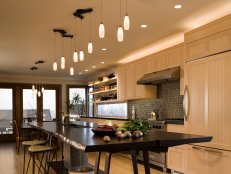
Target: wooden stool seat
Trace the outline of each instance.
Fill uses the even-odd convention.
[[[28,149],[29,152],[32,153],[45,152],[53,150],[55,150],[55,148],[51,146],[47,145],[33,145],[35,146],[30,146]]]
[[[41,145],[46,144],[47,141],[45,140],[33,140],[31,141],[24,141],[23,140],[22,145],[27,146]]]

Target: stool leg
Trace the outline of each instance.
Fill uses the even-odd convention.
[[[29,161],[27,167],[26,174],[28,173],[28,171],[31,159],[31,155],[30,154]]]
[[[23,174],[25,173],[25,151],[26,147],[24,145],[24,154],[23,167]]]
[[[35,174],[35,155],[36,154],[32,153],[32,174]]]

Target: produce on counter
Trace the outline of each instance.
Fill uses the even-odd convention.
[[[148,133],[150,128],[151,128],[151,126],[150,122],[146,121],[148,120],[144,120],[137,118],[135,119],[133,119],[127,122],[121,123],[123,124],[118,125],[119,127],[115,130],[124,132],[129,131],[133,132],[138,130],[142,132],[144,134]]]
[[[103,140],[108,143],[109,141],[110,143],[110,137],[109,136],[105,136],[104,135]]]

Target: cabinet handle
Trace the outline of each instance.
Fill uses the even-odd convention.
[[[188,119],[189,104],[189,94],[188,87],[189,86],[185,85],[184,93],[183,102],[183,109],[185,121],[189,120]]]
[[[196,150],[203,151],[203,149],[199,147],[195,146],[192,146],[192,148]]]
[[[224,153],[221,151],[216,150],[204,149],[204,151],[211,153],[213,153],[221,155]]]

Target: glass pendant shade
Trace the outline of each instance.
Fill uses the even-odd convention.
[[[70,69],[70,75],[74,75],[74,68],[72,66]]]
[[[61,58],[61,69],[65,69],[65,57],[63,55]]]
[[[41,92],[39,90],[37,94],[38,94],[38,98],[39,97],[41,96]]]
[[[82,49],[79,54],[80,60],[80,61],[84,61],[84,53]]]
[[[75,51],[73,54],[73,60],[74,62],[78,62],[78,54],[76,50]]]
[[[32,89],[34,92],[35,89],[35,85],[32,85]]]
[[[37,95],[38,91],[36,88],[34,91],[35,95]]]
[[[100,38],[104,38],[105,36],[105,28],[103,23],[101,22],[99,26],[99,36]]]
[[[42,93],[44,93],[44,87],[42,87],[41,90]]]
[[[129,30],[130,26],[130,20],[128,15],[126,14],[124,18],[124,30]]]
[[[93,51],[93,46],[92,42],[89,42],[88,45],[88,53],[92,53]]]
[[[53,62],[53,71],[57,71],[57,62],[55,62],[57,61]]]
[[[120,25],[118,28],[117,35],[118,42],[122,42],[123,40],[123,29]]]

